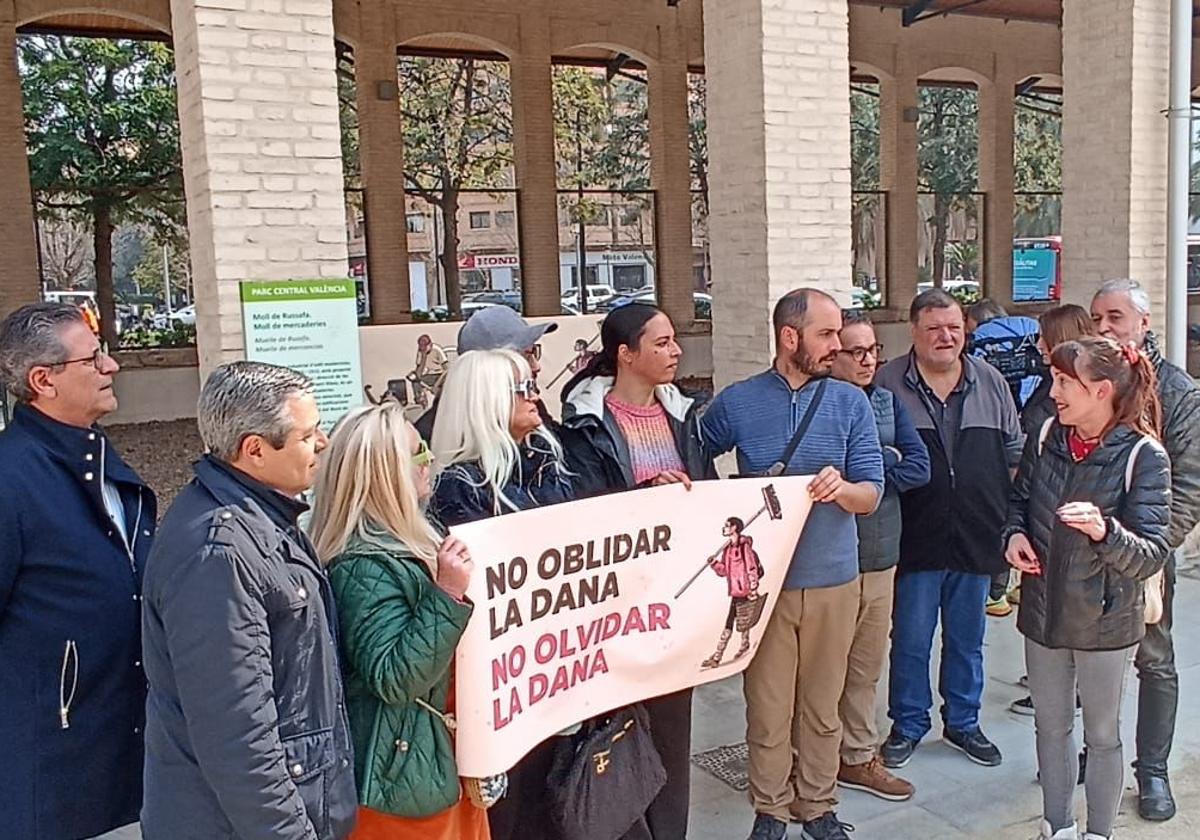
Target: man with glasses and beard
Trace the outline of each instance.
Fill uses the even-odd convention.
[[[913,351],[881,367],[875,382],[899,397],[930,453],[931,482],[901,494],[902,527],[892,635],[889,706],[893,727],[880,752],[885,767],[904,767],[931,726],[930,658],[934,632],[941,617],[942,649],[939,691],[943,699],[943,739],[985,767],[1001,764],[1001,751],[982,734],[978,720],[984,681],[982,650],[986,617],[984,609],[992,575],[1005,569],[999,534],[1005,521],[1012,471],[1020,460],[1024,438],[1008,384],[997,370],[981,360],[963,355],[965,328],[963,311],[956,300],[939,288],[918,294],[910,308]]]
[[[839,350],[842,314],[835,300],[821,290],[800,288],[788,293],[777,303],[773,316],[777,352],[771,369],[729,387],[718,395],[702,419],[702,434],[713,456],[736,448],[740,473],[760,474],[815,475],[808,489],[815,504],[795,549],[783,588],[755,657],[745,673],[750,789],[756,817],[749,840],[783,840],[789,819],[803,822],[802,836],[808,840],[847,840],[846,827],[835,815],[841,732],[839,704],[857,619],[859,595],[856,515],[874,512],[884,490],[883,460],[874,415],[863,389],[828,377]]]

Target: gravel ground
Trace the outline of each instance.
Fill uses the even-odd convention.
[[[111,426],[106,429],[111,441],[124,458],[157,494],[160,517],[177,493],[191,478],[191,464],[202,454],[203,448],[194,420],[185,420]]]

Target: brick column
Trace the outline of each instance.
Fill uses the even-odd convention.
[[[546,19],[525,17],[522,21],[522,53],[511,58],[512,110],[516,184],[518,191],[518,206],[522,293],[525,316],[557,315],[561,313],[560,291],[557,190],[549,25]]]
[[[196,294],[199,355],[202,377],[217,364],[244,356],[238,282],[245,279],[274,280],[313,277],[345,277],[348,272],[331,0],[284,0],[281,14],[278,0],[172,0],[172,24],[175,44],[182,146],[192,263]]]
[[[3,268],[0,272],[0,318],[22,305],[39,300],[41,287],[22,108],[22,95],[16,60],[15,12],[10,0],[0,0],[0,195],[4,195],[4,212],[0,214],[0,251],[4,256]]]
[[[408,259],[404,165],[399,95],[397,91],[397,59],[392,37],[391,7],[378,3],[360,4],[361,32],[368,37],[355,51],[360,153],[366,204],[367,245],[372,324],[396,324],[411,322],[411,301]],[[392,99],[380,99],[380,83],[390,86]]]
[[[688,77],[686,61],[680,53],[678,33],[672,29],[663,32],[664,48],[671,56],[649,70],[649,120],[652,186],[656,195],[656,216],[655,235],[657,259],[655,274],[659,303],[680,330],[688,328],[694,320],[693,285],[692,281],[691,176],[689,146]]]
[[[1141,282],[1152,298],[1155,330],[1163,330],[1166,299],[1167,127],[1169,52],[1169,0],[1065,0],[1063,23],[1064,116],[1063,121],[1063,218],[1064,300],[1086,305],[1097,285],[1105,279],[1130,277]]]
[[[917,292],[918,280],[918,231],[920,223],[918,216],[918,134],[916,121],[904,121],[904,110],[917,108],[917,77],[904,67],[895,79],[880,79],[880,160],[881,186],[887,193],[886,239],[887,243],[887,269],[886,308],[905,314]]]
[[[1012,303],[1012,243],[1014,228],[1014,98],[1016,79],[1012,74],[998,73],[994,84],[980,86],[978,101],[979,109],[979,189],[986,194],[982,264],[985,294],[1005,307]]]
[[[764,369],[772,354],[771,307],[781,295],[798,286],[822,287],[848,305],[852,271],[848,24],[847,0],[707,0],[704,5],[710,163],[711,239],[714,303],[713,350],[716,385],[720,386]]]

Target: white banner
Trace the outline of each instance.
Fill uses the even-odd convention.
[[[679,485],[649,488],[497,517],[451,529],[470,549],[477,565],[467,594],[476,609],[458,648],[456,677],[457,757],[461,776],[486,776],[507,770],[542,740],[580,721],[617,707],[739,673],[753,656],[779,592],[812,502],[807,491],[810,476],[696,482],[690,492]]]

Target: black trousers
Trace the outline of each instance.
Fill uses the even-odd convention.
[[[547,778],[554,755],[557,737],[551,737],[537,746],[508,771],[508,793],[488,811],[488,821],[492,840],[559,840],[552,826],[548,808]]]
[[[1138,776],[1165,776],[1175,729],[1179,688],[1172,637],[1173,603],[1176,585],[1176,561],[1174,552],[1169,556],[1165,569],[1164,612],[1159,624],[1149,626],[1134,658],[1139,680],[1139,689],[1136,739],[1137,757],[1134,765]]]
[[[686,690],[654,698],[645,702],[650,724],[652,738],[666,771],[667,781],[644,815],[620,840],[686,840],[690,797],[690,745],[693,689]]]

